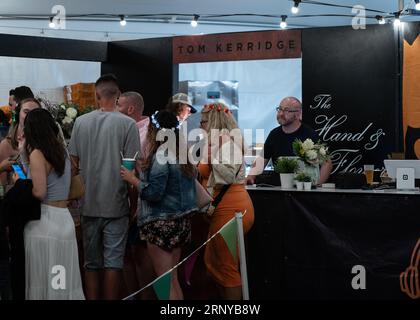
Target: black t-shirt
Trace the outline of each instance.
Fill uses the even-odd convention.
[[[272,130],[269,134],[264,144],[264,159],[271,159],[274,164],[278,157],[283,156],[296,156],[293,151],[292,143],[293,143],[295,139],[299,139],[302,141],[309,138],[315,143],[320,139],[318,134],[310,127],[302,123],[298,130],[292,133],[288,134],[284,132],[280,126]]]

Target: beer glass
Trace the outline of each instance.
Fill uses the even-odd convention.
[[[364,173],[366,177],[367,183],[367,184],[372,185],[373,181],[374,173],[374,165],[364,165]]]

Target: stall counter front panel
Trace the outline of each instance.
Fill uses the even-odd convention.
[[[412,271],[418,268],[420,240],[420,191],[402,191],[327,190],[319,189],[310,191],[284,190],[277,188],[269,188],[247,187],[255,208],[255,223],[247,237],[247,257],[249,281],[251,299],[410,299],[420,295],[415,285],[420,287],[419,280]]]

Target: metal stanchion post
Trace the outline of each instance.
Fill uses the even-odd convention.
[[[241,212],[236,212],[235,215],[238,231],[239,254],[240,264],[240,269],[242,286],[242,290],[243,300],[249,300],[248,280],[247,275],[246,256],[245,252],[244,235],[243,231],[242,214]]]

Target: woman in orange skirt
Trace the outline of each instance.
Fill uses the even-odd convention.
[[[209,237],[216,233],[230,220],[234,217],[236,212],[243,212],[243,229],[245,234],[250,230],[254,221],[254,210],[252,202],[245,188],[245,167],[243,157],[243,138],[232,114],[226,105],[219,103],[204,106],[201,115],[201,127],[208,132],[210,143],[208,158],[203,160],[198,167],[201,178],[201,182],[215,198],[224,185],[230,185],[210,219]],[[239,270],[239,255],[235,260],[220,233],[206,245],[204,261],[208,271],[219,286],[222,298],[234,300],[241,299],[242,295],[241,278]],[[210,133],[214,129],[220,130],[216,135]]]

